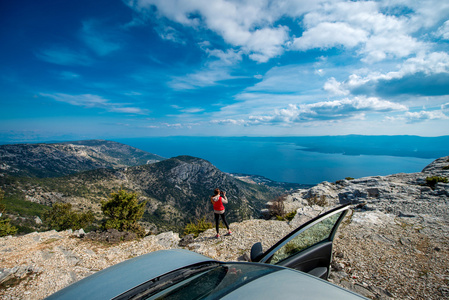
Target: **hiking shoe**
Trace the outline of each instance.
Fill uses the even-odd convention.
[[[228,236],[232,235],[232,231],[231,233],[230,229],[226,235],[227,236]]]
[[[214,237],[218,239],[219,237],[220,239],[220,235],[218,234]]]

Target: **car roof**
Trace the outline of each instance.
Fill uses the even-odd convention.
[[[332,299],[337,300],[342,299],[346,300],[367,299],[357,294],[314,276],[310,275],[306,273],[282,267],[282,270],[265,275],[242,286],[220,299],[274,299],[281,298],[286,300],[291,299]]]

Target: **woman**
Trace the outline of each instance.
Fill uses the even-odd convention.
[[[225,216],[225,208],[223,204],[227,204],[228,202],[225,191],[220,192],[220,191],[217,187],[214,191],[214,196],[211,197],[211,201],[213,205],[214,211],[215,222],[217,235],[216,234],[216,238],[220,238],[219,229],[219,220],[220,216],[228,231],[229,232],[225,235],[231,235],[232,232],[230,230],[227,222]]]

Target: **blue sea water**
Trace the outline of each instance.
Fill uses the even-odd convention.
[[[115,139],[116,141],[168,158],[180,155],[189,155],[205,159],[224,172],[260,175],[276,181],[306,184],[316,184],[323,181],[333,182],[346,177],[358,178],[368,176],[418,172],[437,158],[449,155],[449,136],[431,138],[411,136],[337,136],[315,137],[182,137],[158,137]]]

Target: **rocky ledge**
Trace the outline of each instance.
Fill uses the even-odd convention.
[[[449,202],[449,183],[438,183],[432,187],[427,186],[426,177],[433,176],[449,177],[449,157],[438,159],[419,173],[369,177],[332,183],[324,182],[310,189],[298,191],[288,196],[285,206],[287,210],[298,210],[293,221],[253,220],[230,224],[234,235],[215,239],[213,230],[209,230],[194,238],[180,238],[178,234],[170,232],[148,236],[142,239],[112,244],[81,238],[84,232],[54,232],[34,233],[18,237],[5,237],[0,239],[0,299],[41,299],[60,289],[97,271],[129,258],[157,250],[182,247],[216,259],[226,261],[247,259],[250,248],[256,242],[261,241],[265,249],[273,244],[280,238],[310,218],[339,204],[350,201],[353,207],[338,231],[334,246],[334,257],[330,281],[373,299],[436,299],[449,298],[449,217],[446,212]]]

